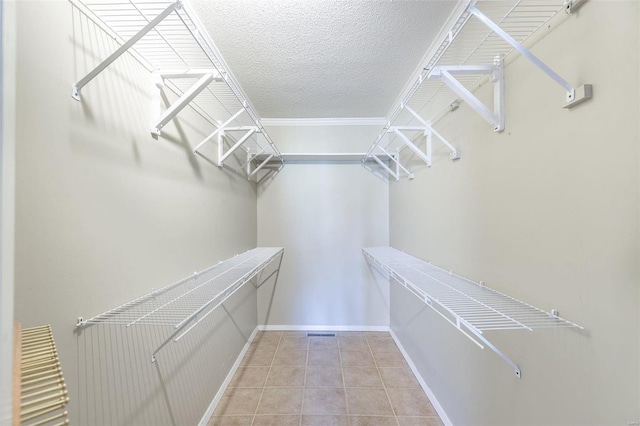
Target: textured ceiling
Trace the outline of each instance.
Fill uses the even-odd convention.
[[[390,1],[250,0],[238,1],[220,0],[191,0],[190,3],[258,112],[262,117],[297,118],[378,117],[386,114],[456,5],[458,0]]]

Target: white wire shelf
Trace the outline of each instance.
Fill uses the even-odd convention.
[[[212,124],[217,133],[223,133],[227,144],[234,146],[242,138],[240,146],[249,155],[264,153],[272,155],[274,159],[282,159],[279,151],[262,125],[260,118],[211,39],[189,7],[178,0],[72,0],[72,3],[109,34],[122,46],[73,86],[73,98],[80,99],[80,90],[117,58],[127,50],[158,78],[157,85],[160,91],[163,87],[169,88],[180,98],[158,117],[152,130],[153,134],[159,134],[164,126],[185,106],[189,105]],[[202,143],[193,152],[197,155],[206,156],[202,153]],[[160,113],[160,98],[157,96],[155,110]],[[244,171],[244,166],[231,168],[236,171]],[[211,136],[204,141],[218,141]],[[235,132],[244,130],[244,136]]]
[[[400,101],[387,115],[388,121],[367,153],[366,158],[381,152],[380,147],[389,152],[405,149],[408,141],[392,130],[396,126],[423,125],[424,129],[407,132],[408,139],[412,142],[424,135],[438,119],[448,112],[455,110],[461,101],[465,101],[494,126],[494,131],[504,130],[504,101],[503,88],[495,91],[493,112],[471,94],[482,82],[488,80],[503,85],[502,66],[513,56],[520,53],[562,86],[567,93],[567,108],[591,98],[591,85],[585,85],[575,88],[564,80],[522,45],[559,13],[582,4],[581,0],[468,0],[448,30],[443,32],[443,36],[423,65],[421,72],[400,97]],[[443,79],[438,71],[442,69],[450,72],[455,78]]]
[[[175,330],[153,353],[152,360],[155,361],[155,355],[171,340],[177,341],[222,304],[245,284],[257,278],[253,285],[257,287],[275,275],[277,280],[284,249],[275,247],[260,247],[240,254],[181,280],[86,320],[79,319],[77,326],[84,327],[96,324],[105,324],[129,327],[138,325],[155,326],[172,326]],[[278,266],[266,277],[261,277],[261,272],[278,258]]]
[[[518,378],[522,377],[518,366],[488,341],[484,335],[484,331],[515,330],[526,330],[531,331],[535,329],[565,327],[583,329],[583,327],[558,316],[555,311],[547,312],[510,296],[462,277],[390,247],[363,248],[363,253],[368,262],[393,278],[464,334],[480,347],[488,346],[513,367]]]

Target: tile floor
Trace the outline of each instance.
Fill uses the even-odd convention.
[[[259,332],[209,422],[208,426],[263,426],[314,425],[327,426],[386,426],[443,425],[437,414],[390,335],[384,332],[337,332],[335,337],[308,337],[306,332]]]

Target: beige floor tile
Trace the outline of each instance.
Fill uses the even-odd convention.
[[[338,340],[340,351],[359,351],[368,352],[370,349],[367,340],[365,336],[339,336]]]
[[[342,366],[375,366],[374,359],[369,351],[341,351]]]
[[[420,385],[412,371],[407,367],[402,367],[398,368],[379,368],[380,374],[386,388],[419,388]]]
[[[351,426],[397,426],[395,417],[391,416],[350,416],[349,420]]]
[[[294,330],[296,331],[290,330],[292,331],[283,331],[283,336],[294,337],[307,337],[307,335],[308,331],[302,331]]]
[[[323,350],[321,351],[309,351],[308,365],[327,365],[340,366],[340,356],[338,350]]]
[[[270,366],[273,360],[275,352],[271,351],[255,350],[257,351],[247,352],[241,362],[240,366]]]
[[[278,350],[308,350],[309,339],[306,337],[292,336],[284,335],[280,341],[279,345]]]
[[[368,332],[358,331],[342,331],[336,333],[338,337],[357,336],[361,336],[366,337],[366,333]]]
[[[336,415],[302,415],[302,426],[349,426],[348,416]]]
[[[388,340],[393,341],[393,340],[392,336],[388,333],[384,332],[371,332],[366,334],[366,338],[371,342],[372,341],[379,341]]]
[[[283,350],[279,349],[276,353],[273,365],[285,365],[289,366],[296,365],[305,365],[307,358],[307,350],[289,350],[285,349]]]
[[[443,424],[439,417],[397,417],[400,426],[443,426]]]
[[[206,425],[208,426],[251,426],[253,416],[213,416]]]
[[[278,341],[282,335],[282,332],[278,331],[259,331],[254,339],[254,342],[265,341],[269,340],[273,341],[274,340]]]
[[[374,367],[347,367],[343,367],[344,381],[346,387],[368,387],[383,388],[383,384],[378,373],[378,369]]]
[[[262,388],[264,385],[269,371],[269,367],[239,367],[230,383],[228,387],[239,387]]]
[[[410,389],[395,389],[389,388],[387,391],[390,401],[397,416],[437,416],[437,413],[428,399],[422,390]]]
[[[262,389],[250,388],[228,388],[222,397],[214,412],[215,416],[224,415],[254,415],[262,391]]]
[[[369,332],[364,332],[364,333],[368,339],[375,338],[391,338],[391,336],[389,332],[385,331],[381,332],[373,331],[367,331]]]
[[[264,341],[252,342],[250,345],[248,351],[255,351],[259,350],[264,351],[269,351],[274,352],[277,348],[279,341],[280,340],[262,340]]]
[[[265,388],[258,407],[257,414],[262,415],[291,414],[300,415],[302,400],[303,388],[297,387],[293,387],[291,388]]]
[[[281,366],[272,366],[266,382],[266,387],[289,387],[304,386],[305,372],[305,365],[285,365]]]
[[[325,415],[330,414],[347,414],[345,392],[343,388],[306,388],[305,391],[302,414],[321,414]]]
[[[392,339],[369,339],[369,345],[371,350],[374,354],[384,352],[396,352],[400,353],[399,349],[395,343]]]
[[[379,368],[388,367],[403,367],[408,368],[408,365],[405,360],[402,354],[398,351],[394,352],[382,352],[374,353],[373,357],[375,358],[376,363]]]
[[[371,415],[392,416],[393,413],[384,389],[364,388],[346,388],[347,402],[350,415]]]
[[[337,350],[338,347],[337,342],[337,338],[333,337],[311,337],[309,341],[309,350]]]
[[[300,422],[300,415],[257,415],[254,420],[253,426],[299,426]]]
[[[310,387],[342,387],[344,386],[342,370],[339,366],[309,365],[307,369],[305,386]]]

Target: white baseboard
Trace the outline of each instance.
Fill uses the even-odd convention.
[[[197,426],[206,426],[212,416],[214,411],[235,374],[240,365],[241,362],[258,332],[260,327],[256,327],[246,343],[224,381]]]
[[[389,332],[392,337],[396,343],[398,347],[402,353],[406,361],[416,377],[425,392],[430,400],[436,411],[440,417],[445,426],[452,426],[452,423],[445,411],[438,401],[434,394],[424,380],[419,372],[417,368],[403,347],[398,338],[393,331],[389,327]]]
[[[325,325],[259,325],[258,328],[261,331],[375,331],[387,332],[391,329],[387,326],[347,326]]]

